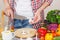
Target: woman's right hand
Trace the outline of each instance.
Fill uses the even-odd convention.
[[[11,18],[12,20],[14,18],[14,14],[12,9],[8,6],[8,8],[7,6],[4,10],[5,15]]]

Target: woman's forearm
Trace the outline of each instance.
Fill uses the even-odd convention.
[[[48,2],[44,2],[43,5],[36,11],[41,11],[45,9],[45,8],[49,6],[49,3]]]
[[[5,7],[9,6],[9,0],[4,0]]]

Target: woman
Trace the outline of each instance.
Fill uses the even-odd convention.
[[[19,16],[25,16],[21,18],[23,18],[23,20],[27,19],[25,20],[30,19],[31,19],[29,23],[29,24],[33,24],[34,26],[33,27],[35,28],[40,26],[40,22],[44,20],[44,9],[48,7],[52,2],[54,0],[4,0],[6,6],[4,7],[6,7],[4,11],[5,13],[5,15],[6,15],[12,19],[14,19],[14,15],[16,17],[14,14],[18,15]],[[19,20],[19,17],[17,17],[18,18]],[[6,10],[7,11],[5,11],[5,10]],[[33,14],[34,14],[34,15],[33,16]],[[25,17],[26,17],[26,18],[25,19]],[[22,19],[20,19],[20,20],[21,20]],[[22,22],[23,22],[23,21],[22,20]],[[20,21],[20,23],[21,23],[21,22]]]

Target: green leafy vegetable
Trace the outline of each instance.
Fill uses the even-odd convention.
[[[46,17],[46,21],[47,20],[52,23],[56,23],[60,24],[60,10],[52,10],[48,12]]]

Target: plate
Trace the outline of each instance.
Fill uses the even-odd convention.
[[[21,38],[26,38],[35,36],[37,31],[35,30],[37,29],[29,28],[19,28],[21,29],[17,29],[15,32],[15,36]]]

